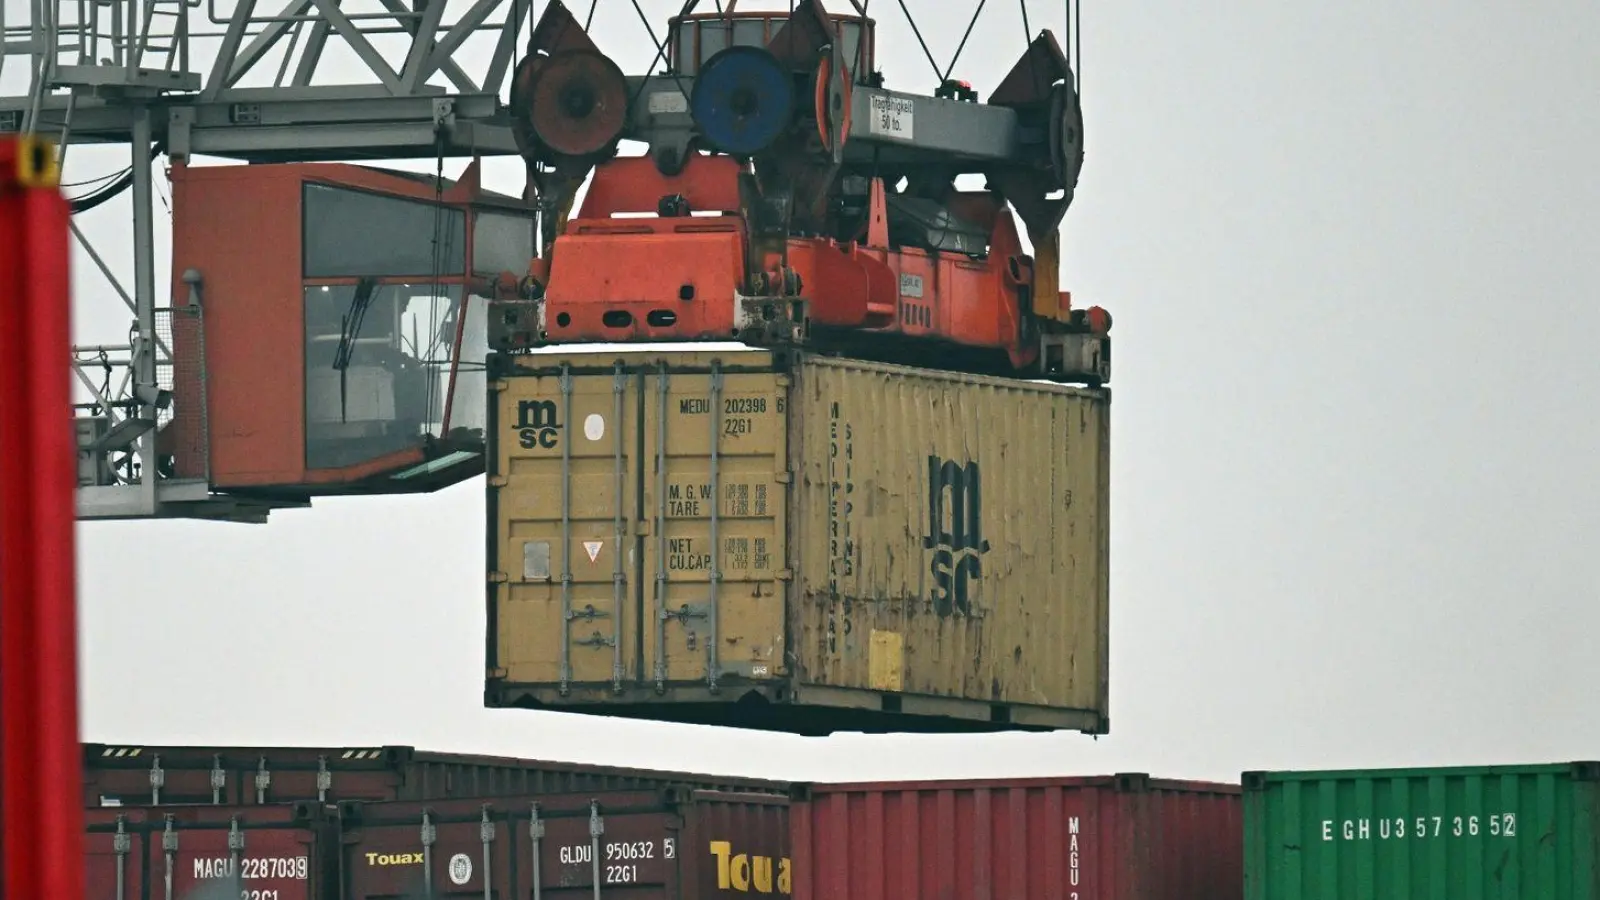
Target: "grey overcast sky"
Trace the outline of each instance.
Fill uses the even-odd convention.
[[[258,527],[173,522],[84,524],[80,530],[85,739],[113,743],[415,744],[438,749],[780,777],[826,779],[1067,774],[1130,770],[1228,780],[1251,768],[1536,761],[1595,756],[1600,719],[1587,711],[1600,670],[1592,639],[1600,623],[1600,494],[1595,342],[1600,333],[1600,168],[1600,6],[1591,2],[1211,3],[1151,1],[1087,5],[1083,40],[1087,162],[1066,226],[1065,288],[1115,313],[1111,734],[1097,741],[1078,734],[814,739],[481,708],[484,483],[479,479],[432,496],[321,502]],[[1025,45],[1016,2],[990,2],[956,71],[987,95]],[[896,4],[876,3],[889,86],[931,92],[931,72]],[[125,338],[126,312],[79,253],[75,309],[82,341]],[[635,73],[654,52],[630,2],[600,0],[595,26],[602,46]],[[936,57],[948,61],[974,5],[968,1],[911,4]],[[80,217],[90,240],[130,277],[127,198]],[[124,151],[74,147],[66,178],[80,181],[121,168]],[[516,162],[491,164],[489,186],[515,193],[522,186]],[[160,195],[158,283],[167,283],[168,218]],[[1060,3],[1032,3],[1034,27],[1061,25]],[[644,0],[658,33],[675,2]],[[26,4],[5,0],[14,23]]]

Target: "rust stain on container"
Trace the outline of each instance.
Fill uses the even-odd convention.
[[[286,804],[278,806],[223,807],[177,807],[87,810],[87,887],[89,896],[132,900],[218,896],[216,892],[272,900],[339,900],[337,869],[328,861],[328,839],[334,835],[332,820],[313,804]],[[172,887],[169,895],[165,884],[170,877]]]
[[[427,803],[346,804],[341,814],[347,900],[375,900],[421,892],[430,885],[435,895],[551,898],[613,896],[675,900],[748,897],[752,894],[788,893],[788,799],[771,795],[666,790],[659,792],[621,792]],[[425,854],[422,838],[425,827],[435,838]]]
[[[245,805],[266,803],[422,800],[563,793],[577,791],[651,790],[669,786],[740,791],[785,791],[788,786],[780,782],[514,758],[428,752],[405,746],[337,748],[293,747],[171,746],[84,744],[84,803],[86,807],[168,805],[172,804]]]
[[[794,900],[891,900],[916,897],[967,900],[1238,900],[1243,891],[1240,790],[1238,786],[1159,780],[1138,774],[1101,777],[812,786],[793,810]]]
[[[808,356],[742,351],[721,354],[636,352],[500,359],[491,386],[489,622],[486,703],[816,733],[846,728],[948,731],[1063,728],[1107,732],[1109,392]]]

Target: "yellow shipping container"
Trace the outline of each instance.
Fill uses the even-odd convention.
[[[834,731],[1108,730],[1108,509],[1109,391],[765,351],[679,353],[641,351],[496,358],[490,384],[489,567],[486,704],[823,734]]]

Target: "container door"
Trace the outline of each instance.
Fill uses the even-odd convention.
[[[638,675],[636,655],[626,652],[638,633],[635,604],[629,602],[635,556],[628,535],[637,492],[636,382],[619,367],[609,374],[565,374],[511,378],[499,392],[497,428],[512,439],[496,441],[499,457],[491,474],[491,520],[499,540],[496,578],[505,580],[496,591],[496,622],[490,623],[497,663],[511,681],[559,683],[560,689],[610,694]]]
[[[644,573],[646,678],[660,688],[672,683],[696,682],[714,691],[724,677],[760,680],[784,675],[786,564],[787,377],[771,373],[723,373],[713,365],[709,371],[682,372],[654,371],[643,377],[643,524],[649,534],[641,541]]]

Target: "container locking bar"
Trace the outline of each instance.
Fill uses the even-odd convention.
[[[432,849],[437,837],[436,827],[432,823],[430,812],[424,811],[423,815],[420,835],[423,848],[423,869],[424,897],[430,900],[435,896],[432,863]]]
[[[721,575],[720,566],[722,554],[719,534],[721,498],[719,475],[720,441],[722,426],[722,410],[723,376],[719,361],[713,361],[710,376],[710,401],[712,409],[710,444],[709,475],[711,499],[709,524],[711,551],[707,612],[709,627],[707,678],[709,691],[713,694],[719,693],[718,679],[720,663],[718,633],[718,609]]]
[[[572,416],[573,381],[569,363],[562,363],[559,382],[562,398],[562,418],[566,431],[562,441],[561,509],[562,605],[563,632],[560,650],[560,673],[559,692],[562,697],[569,695],[572,675],[571,650],[571,625],[573,621],[571,547],[572,528],[571,511],[571,485],[572,479],[571,450],[574,434]]]
[[[164,884],[164,900],[174,900],[174,885],[176,862],[176,856],[179,847],[178,836],[173,827],[174,816],[170,813],[164,815],[164,829],[162,839],[165,863]]]
[[[482,843],[483,893],[484,900],[493,900],[491,857],[492,845],[496,837],[496,827],[490,816],[490,805],[486,802],[482,807],[482,819],[480,825],[480,838]]]
[[[530,813],[529,833],[532,850],[532,883],[533,893],[532,900],[542,900],[542,884],[541,861],[542,840],[545,834],[545,826],[539,815],[540,808],[538,802],[532,802]]]
[[[600,839],[604,832],[604,822],[599,812],[598,801],[591,800],[590,811],[590,828],[593,883],[593,900],[601,900],[602,881],[601,876],[601,854]]]
[[[617,362],[614,368],[613,387],[614,476],[615,480],[614,509],[613,629],[612,636],[613,658],[613,694],[622,694],[624,671],[622,648],[623,610],[625,595],[624,552],[625,527],[623,510],[626,485],[626,475],[624,465],[624,403],[627,377],[622,362]]]
[[[126,878],[127,857],[131,851],[131,837],[126,830],[126,817],[121,813],[116,818],[116,831],[113,837],[113,849],[117,859],[116,878],[116,900],[127,900],[126,889],[127,889]]]
[[[153,757],[149,778],[151,790],[151,806],[160,806],[160,797],[165,781],[165,773],[161,765],[161,758],[159,754]]]
[[[669,618],[667,607],[668,579],[666,565],[667,561],[666,516],[667,490],[667,424],[669,393],[669,379],[666,364],[662,363],[659,368],[657,385],[659,405],[657,419],[656,464],[656,498],[654,514],[657,549],[654,564],[656,619],[654,673],[656,694],[665,694],[667,673],[665,629]],[[596,889],[598,897],[598,874]]]
[[[245,839],[243,831],[239,828],[239,820],[237,816],[231,816],[230,823],[228,841],[231,863],[230,875],[236,879],[242,879],[242,864],[245,845]]]

